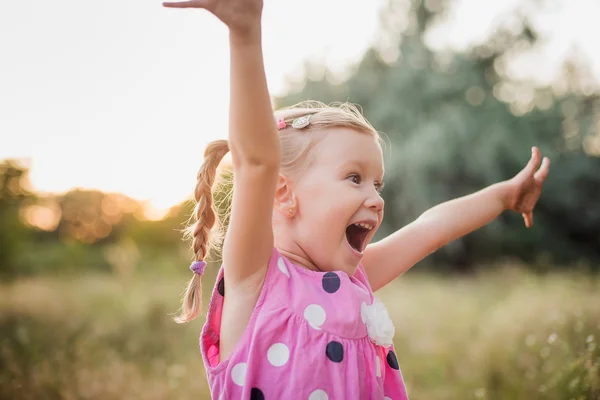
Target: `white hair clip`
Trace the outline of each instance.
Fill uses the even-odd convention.
[[[300,129],[304,128],[308,126],[310,122],[311,114],[304,116],[294,119],[292,123],[292,127],[296,129]]]

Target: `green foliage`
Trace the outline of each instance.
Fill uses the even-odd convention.
[[[535,47],[537,36],[525,23],[520,32],[500,30],[487,43],[464,54],[445,54],[432,52],[423,42],[423,36],[431,19],[444,10],[444,3],[412,1],[414,29],[404,35],[387,31],[388,40],[398,45],[388,47],[383,54],[375,48],[368,51],[347,80],[338,84],[331,82],[326,71],[320,80],[308,80],[301,89],[276,100],[277,106],[288,106],[306,99],[316,99],[326,102],[349,101],[362,105],[366,118],[389,138],[390,145],[386,150],[386,217],[377,239],[398,229],[416,218],[429,207],[453,198],[471,193],[491,184],[510,178],[524,167],[530,156],[530,148],[535,145],[552,160],[551,172],[536,211],[534,229],[526,230],[520,215],[505,215],[486,227],[451,244],[432,256],[431,260],[460,270],[471,269],[475,264],[502,256],[515,257],[537,264],[541,254],[556,263],[570,263],[582,259],[600,261],[600,238],[596,233],[600,228],[600,216],[597,205],[597,189],[600,185],[600,152],[585,146],[600,138],[595,122],[600,118],[595,112],[600,105],[597,95],[578,94],[574,85],[571,91],[559,96],[549,88],[534,88],[531,83],[512,80],[504,71],[508,55],[518,49]],[[388,27],[399,25],[397,10],[407,2],[396,0],[382,13]],[[391,63],[381,58],[396,52],[400,56]]]
[[[600,263],[600,209],[597,205],[600,171],[600,100],[584,85],[589,78],[583,68],[571,59],[566,64],[561,91],[551,87],[535,87],[532,82],[515,80],[507,71],[507,64],[515,53],[537,47],[540,40],[534,29],[526,24],[528,11],[514,11],[523,21],[521,30],[499,28],[490,39],[464,53],[433,52],[422,41],[430,23],[443,16],[450,7],[447,1],[392,0],[382,14],[381,41],[366,53],[345,81],[337,84],[325,67],[313,65],[307,75],[316,77],[321,70],[322,79],[306,80],[300,90],[276,100],[276,106],[284,106],[308,99],[330,102],[348,100],[361,105],[367,118],[387,137],[389,144],[385,149],[386,167],[386,215],[375,241],[412,221],[429,207],[511,177],[522,168],[528,159],[530,146],[536,145],[552,159],[551,172],[536,210],[534,229],[525,229],[521,216],[507,213],[489,225],[448,245],[427,259],[438,270],[470,271],[500,257],[518,258],[527,262],[530,268],[544,270],[578,263],[588,269],[597,270]],[[191,258],[190,241],[181,239],[193,213],[193,203],[188,201],[174,207],[164,219],[156,221],[146,219],[143,204],[118,193],[74,189],[62,194],[38,196],[27,190],[27,168],[9,160],[0,163],[0,274],[6,278],[41,273],[69,273],[90,270],[114,273],[127,280],[137,271],[159,270],[164,273],[183,268]],[[231,166],[225,166],[214,193],[215,207],[227,227],[232,187]],[[210,255],[216,262],[220,257],[218,247]]]
[[[32,201],[34,196],[27,188],[28,183],[27,178],[28,170],[17,162],[12,160],[6,160],[0,163],[0,276],[6,278],[16,276],[19,266],[18,255],[21,251],[29,238],[30,232],[20,219],[20,213],[21,209]]]

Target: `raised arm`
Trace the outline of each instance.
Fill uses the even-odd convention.
[[[223,258],[226,290],[233,285],[255,290],[262,282],[273,246],[272,211],[280,161],[280,145],[267,86],[263,61],[261,33],[262,0],[194,0],[185,2],[163,3],[165,7],[180,8],[203,8],[215,15],[228,26],[230,43],[230,102],[229,143],[234,169],[234,187],[230,220],[223,247]]]
[[[384,239],[366,247],[363,263],[373,290],[377,290],[403,273],[425,257],[448,243],[465,235],[489,223],[506,210],[522,213],[527,227],[531,227],[533,223],[533,210],[541,193],[542,185],[549,172],[549,159],[545,157],[540,167],[541,157],[538,148],[533,148],[531,160],[522,171],[510,180],[495,184],[475,193],[440,204],[426,211],[415,221]]]
[[[274,197],[280,162],[280,145],[267,86],[264,68],[261,41],[260,22],[248,34],[240,35],[232,32],[230,36],[231,56],[231,67],[230,132],[229,137],[234,169],[234,192],[232,200],[232,212],[223,250],[223,261],[226,266],[225,276],[229,283],[241,282],[252,276],[257,284],[261,284],[273,247],[272,216]]]

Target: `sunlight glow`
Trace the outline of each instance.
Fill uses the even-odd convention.
[[[31,160],[30,178],[34,190],[43,193],[62,193],[77,187],[122,193],[146,204],[145,217],[152,219],[162,218],[170,207],[191,198],[206,142],[228,137],[229,65],[226,29],[219,21],[199,10],[166,10],[160,3],[134,0],[126,5],[114,0],[85,5],[75,0],[66,0],[59,3],[38,3],[34,14],[27,2],[12,2],[0,16],[0,46],[9,62],[0,78],[0,108],[4,111],[0,123],[0,132],[9,135],[0,148],[0,158],[26,158]],[[379,13],[388,1],[357,2],[308,0],[300,4],[291,0],[265,1],[263,32],[265,62],[269,88],[274,95],[284,94],[304,72],[304,62],[322,63],[332,70],[337,82],[353,71],[350,65],[359,61],[366,48],[382,38],[378,35]],[[580,0],[551,15],[539,14],[535,22],[548,32],[559,26],[562,34],[553,36],[547,47],[525,56],[516,67],[520,72],[533,71],[547,83],[556,71],[556,62],[577,42],[595,64],[600,77],[600,53],[595,42],[599,28],[593,19],[600,10],[591,0]],[[433,47],[463,50],[471,43],[483,40],[500,14],[517,5],[517,0],[458,0],[448,22],[439,25],[426,40]],[[45,211],[33,210],[30,217],[44,226],[49,226]],[[478,105],[482,100],[480,92],[474,87],[466,93],[468,101]],[[514,112],[521,113],[533,107],[533,100],[515,106]],[[503,87],[493,92],[498,96],[520,95]],[[383,52],[392,61],[399,55],[391,47]],[[590,140],[587,146],[590,152],[596,152],[596,142]],[[332,18],[343,10],[343,18]],[[431,0],[428,4],[435,8],[437,3]]]
[[[51,203],[53,204],[39,205],[33,205],[25,208],[21,211],[23,220],[29,225],[44,231],[50,232],[55,230],[60,222],[61,218],[61,209],[57,204]]]
[[[155,221],[164,219],[168,214],[173,204],[173,203],[166,207],[160,208],[156,207],[155,202],[146,202],[143,204],[144,208],[143,213],[145,220]]]

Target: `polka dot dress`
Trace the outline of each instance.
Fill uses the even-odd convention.
[[[373,303],[374,297],[361,265],[352,278],[343,272],[315,272],[294,264],[274,249],[268,268],[264,285],[249,323],[233,353],[226,360],[219,360],[220,317],[225,294],[222,267],[219,272],[212,295],[206,322],[202,331],[200,345],[206,368],[208,380],[213,399],[225,400],[230,399],[296,399],[319,400],[348,399],[386,399],[402,400],[408,398],[393,345],[388,348],[376,344],[369,338],[366,325],[361,317],[361,309]]]

